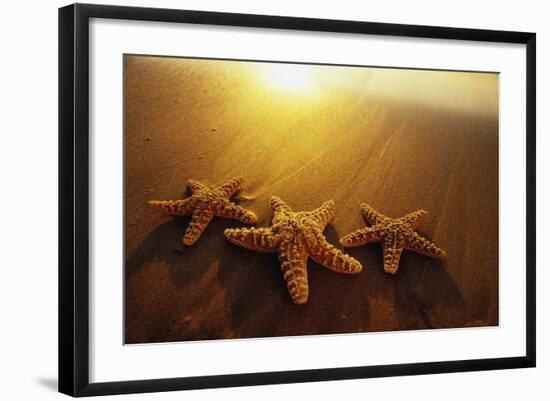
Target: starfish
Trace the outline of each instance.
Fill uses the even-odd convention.
[[[257,251],[278,253],[282,271],[290,296],[295,304],[303,304],[307,302],[309,290],[307,276],[307,260],[309,256],[323,266],[335,272],[349,274],[359,273],[362,269],[362,265],[355,259],[339,250],[329,243],[322,233],[328,223],[333,220],[335,204],[332,200],[324,203],[321,207],[309,212],[293,212],[289,206],[278,197],[272,196],[270,203],[274,215],[271,227],[259,228],[241,228],[227,229],[223,232],[230,242],[248,249]]]
[[[188,186],[192,193],[191,197],[181,200],[171,200],[163,201],[153,200],[149,201],[149,205],[156,209],[160,210],[164,215],[176,216],[193,215],[182,240],[183,244],[189,246],[195,243],[214,216],[236,219],[245,223],[254,223],[257,221],[255,214],[235,204],[229,200],[241,187],[244,181],[244,177],[239,177],[229,181],[223,185],[218,187],[209,187],[197,181],[192,179],[188,181]]]
[[[419,235],[415,230],[420,224],[428,212],[424,210],[419,210],[397,219],[393,219],[383,215],[367,204],[365,203],[360,206],[365,219],[371,226],[356,230],[340,239],[340,243],[345,247],[355,247],[374,242],[382,242],[384,255],[384,272],[394,274],[397,272],[400,257],[403,250],[410,250],[429,257],[438,258],[445,258],[446,252],[438,247],[432,242]]]

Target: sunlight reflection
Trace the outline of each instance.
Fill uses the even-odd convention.
[[[312,68],[308,65],[285,64],[273,63],[270,63],[262,65],[262,71],[263,79],[271,86],[282,90],[296,92],[309,92],[315,89],[315,85]]]

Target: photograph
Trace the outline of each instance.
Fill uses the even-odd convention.
[[[409,330],[487,328],[499,325],[499,73],[357,65],[309,64],[280,60],[248,60],[178,57],[169,55],[123,54],[124,185],[124,345],[134,344],[389,332]]]

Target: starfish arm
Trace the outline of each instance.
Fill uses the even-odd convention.
[[[148,202],[150,206],[158,210],[162,213],[166,215],[179,216],[187,215],[191,214],[195,206],[195,202],[190,198],[182,200],[172,200],[164,201],[152,200]]]
[[[400,257],[403,251],[404,247],[403,241],[396,239],[395,236],[388,236],[384,239],[383,248],[383,253],[384,271],[390,274],[394,274],[398,271]]]
[[[327,224],[331,222],[334,218],[335,214],[335,204],[333,200],[331,200],[326,202],[320,207],[308,213],[308,215],[314,219],[321,227],[323,230]]]
[[[280,198],[276,196],[272,196],[270,200],[270,204],[272,211],[276,213],[279,212],[291,212],[291,208]]]
[[[205,185],[193,179],[190,179],[187,184],[192,193],[194,194],[202,192],[209,190],[209,188]]]
[[[375,227],[366,227],[355,231],[345,236],[340,239],[340,244],[346,247],[356,247],[361,246],[368,243],[379,242],[385,237],[383,231],[374,226]]]
[[[236,192],[240,190],[242,185],[244,182],[244,177],[238,177],[233,179],[221,186],[217,188],[217,191],[224,197],[229,198],[235,194]]]
[[[362,271],[362,266],[359,261],[337,249],[327,241],[320,231],[316,236],[315,240],[310,243],[308,247],[310,256],[318,263],[327,268],[338,273],[353,274],[358,273]]]
[[[279,242],[279,237],[272,232],[271,228],[235,228],[233,229],[226,229],[224,232],[225,237],[231,242],[237,245],[251,250],[265,252],[276,252]]]
[[[425,210],[420,210],[410,213],[403,217],[398,220],[402,222],[410,224],[413,228],[417,228],[427,215],[429,213]]]
[[[387,217],[378,212],[373,208],[369,205],[365,203],[364,203],[362,204],[361,205],[361,211],[364,217],[370,225],[375,225],[383,222],[387,220]]]
[[[245,223],[251,224],[256,223],[257,219],[256,215],[252,212],[247,210],[240,206],[234,204],[234,203],[227,201],[220,205],[214,210],[214,214],[220,217],[235,219]]]
[[[423,255],[435,258],[442,258],[446,257],[446,252],[442,249],[437,246],[433,242],[426,239],[416,232],[412,232],[411,234],[405,237],[405,248]]]
[[[204,230],[212,219],[214,215],[212,211],[204,209],[194,209],[191,220],[187,228],[183,238],[183,243],[186,245],[193,245],[198,239]]]
[[[308,256],[306,251],[294,241],[290,241],[282,246],[279,253],[279,258],[281,267],[288,291],[292,299],[295,304],[303,304],[307,302],[309,292],[307,274],[307,260]]]

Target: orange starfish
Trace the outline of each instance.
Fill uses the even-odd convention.
[[[229,200],[241,187],[244,181],[244,177],[239,177],[231,180],[222,186],[214,188],[209,187],[195,180],[188,180],[188,186],[192,192],[192,196],[182,200],[172,200],[164,201],[152,200],[148,202],[152,207],[160,210],[163,214],[174,216],[193,215],[183,238],[183,244],[188,245],[192,245],[197,241],[201,234],[214,216],[236,219],[245,223],[254,223],[257,221],[255,214],[235,204]]]
[[[355,247],[374,242],[382,242],[384,255],[384,272],[394,274],[398,271],[398,266],[401,254],[404,249],[413,251],[434,258],[444,258],[447,254],[432,242],[419,235],[415,230],[427,214],[426,210],[419,210],[397,219],[393,219],[383,215],[367,204],[361,204],[361,210],[366,220],[371,226],[357,230],[341,238],[340,243],[346,247]]]
[[[282,271],[291,297],[294,303],[303,304],[307,302],[309,290],[307,276],[307,260],[309,256],[323,266],[336,272],[350,274],[359,273],[362,269],[360,262],[339,250],[327,242],[322,232],[326,226],[334,217],[334,201],[327,201],[320,208],[307,212],[293,212],[289,206],[278,197],[272,196],[271,201],[271,208],[274,213],[271,226],[264,228],[244,228],[226,229],[224,233],[228,240],[235,244],[251,250],[278,253]]]

